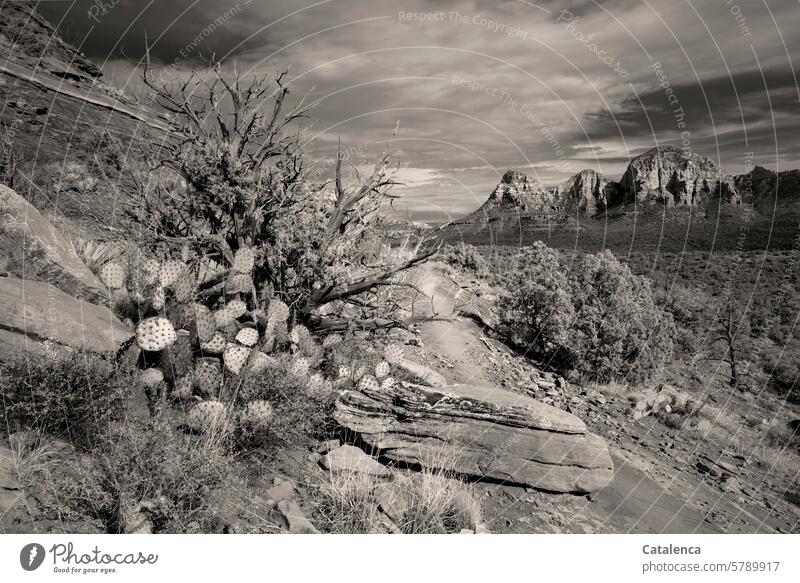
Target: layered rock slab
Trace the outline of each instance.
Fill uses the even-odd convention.
[[[65,237],[35,208],[13,190],[0,184],[0,271],[13,275],[21,279],[34,280],[51,284],[71,295],[97,303],[107,301],[108,292],[102,283],[81,260],[71,242]]]
[[[604,487],[613,478],[613,465],[607,446],[601,438],[588,432],[584,423],[572,414],[519,394],[494,387],[464,384],[433,388],[398,382],[390,389],[348,391],[337,400],[334,417],[342,426],[356,434],[365,446],[374,449],[381,459],[399,464],[450,471],[468,478],[496,481],[555,492],[589,493]]]
[[[41,282],[5,277],[0,279],[0,345],[3,349],[0,358],[24,352],[36,354],[43,352],[47,343],[84,349],[98,353],[113,352],[133,336],[133,331],[123,323],[107,308],[74,298],[53,286]]]

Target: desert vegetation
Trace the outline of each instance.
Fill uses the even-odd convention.
[[[672,316],[655,305],[651,283],[646,279],[633,273],[609,252],[586,255],[570,272],[562,265],[558,252],[537,241],[532,247],[522,248],[512,261],[516,263],[515,271],[506,271],[508,279],[499,283],[507,290],[502,296],[499,307],[504,327],[512,341],[566,372],[573,370],[589,381],[604,381],[627,379],[633,382],[650,380],[661,371],[672,356],[675,331]]]
[[[277,455],[334,435],[330,409],[338,392],[356,386],[376,389],[391,386],[403,348],[381,337],[382,331],[403,326],[406,315],[391,298],[403,289],[395,276],[430,257],[436,251],[392,251],[384,242],[379,211],[394,183],[386,149],[366,177],[353,168],[348,181],[340,150],[332,184],[315,182],[304,168],[305,143],[297,123],[309,114],[302,100],[289,108],[285,74],[274,79],[229,77],[217,67],[175,84],[161,84],[145,69],[144,79],[162,109],[171,115],[174,133],[163,143],[145,141],[127,159],[119,142],[107,136],[92,140],[85,180],[127,185],[128,241],[79,242],[80,254],[108,290],[107,304],[136,334],[113,357],[59,348],[45,357],[5,360],[0,367],[0,409],[4,434],[22,443],[24,436],[38,435],[68,447],[72,461],[65,464],[24,463],[48,457],[31,453],[48,451],[39,446],[18,447],[19,478],[29,489],[46,479],[53,492],[42,505],[44,513],[82,517],[108,532],[206,532],[214,528],[212,501],[238,474],[251,473]],[[440,531],[455,518],[439,517],[425,527],[426,500],[417,501],[405,531]],[[425,493],[448,487],[444,477],[428,476],[420,480]],[[430,513],[454,515],[447,502]]]

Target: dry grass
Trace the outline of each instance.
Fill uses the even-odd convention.
[[[470,485],[459,480],[448,477],[443,472],[433,471],[425,471],[418,475],[409,476],[410,486],[410,504],[398,526],[402,532],[409,534],[431,534],[456,533],[463,529],[474,529],[477,524],[481,523],[481,512],[480,505]]]
[[[596,384],[592,387],[605,396],[611,399],[620,399],[635,402],[644,396],[645,391],[643,388],[615,381],[601,384]]]
[[[321,513],[328,521],[328,530],[333,533],[344,534],[370,533],[376,530],[381,520],[381,515],[373,496],[373,491],[376,484],[374,478],[367,474],[356,472],[339,472],[329,474],[328,479],[323,482],[318,493],[317,506]]]
[[[38,478],[49,475],[51,467],[58,461],[58,447],[53,439],[38,431],[26,431],[11,434],[8,439],[13,471],[23,488],[28,488],[35,484]]]
[[[328,531],[337,533],[400,532],[406,534],[434,534],[457,533],[463,529],[473,529],[482,522],[480,504],[471,485],[456,478],[446,471],[438,469],[426,469],[421,472],[395,472],[393,476],[394,485],[402,495],[403,501],[399,516],[394,516],[394,524],[379,510],[375,490],[378,483],[374,477],[353,471],[331,473],[320,486],[317,498],[317,508],[328,521]],[[436,462],[430,465],[436,467],[443,463],[452,463],[455,454],[443,451],[435,453]]]

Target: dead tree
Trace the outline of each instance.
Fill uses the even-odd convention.
[[[208,295],[221,290],[237,249],[249,246],[256,253],[252,299],[255,308],[276,296],[288,304],[297,318],[320,332],[355,326],[367,329],[395,326],[403,323],[381,315],[362,296],[381,286],[390,286],[397,274],[428,259],[434,250],[389,262],[374,251],[375,241],[383,237],[373,224],[395,183],[389,166],[390,150],[383,151],[370,174],[362,177],[353,166],[354,184],[347,185],[342,173],[343,155],[339,147],[333,184],[313,182],[304,168],[305,145],[300,125],[309,111],[303,99],[289,107],[287,72],[283,72],[272,81],[260,76],[247,82],[235,67],[229,78],[217,63],[203,75],[191,74],[182,81],[167,83],[155,79],[148,58],[143,73],[144,82],[153,92],[155,102],[171,119],[174,133],[156,147],[149,143],[142,153],[148,169],[133,176],[137,194],[130,202],[128,216],[146,233],[149,240],[174,247],[189,246],[194,254],[222,266],[218,276],[205,284]],[[364,318],[346,318],[319,315],[319,308],[335,302],[358,306]]]
[[[724,298],[717,311],[715,318],[711,345],[722,344],[722,355],[717,359],[728,364],[731,372],[729,382],[731,387],[745,390],[744,375],[742,369],[743,364],[741,358],[744,348],[743,346],[745,339],[749,337],[750,329],[748,320],[736,300],[729,295]]]

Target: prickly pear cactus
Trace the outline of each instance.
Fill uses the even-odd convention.
[[[163,350],[176,341],[177,335],[172,323],[168,319],[161,317],[151,317],[140,322],[136,330],[136,334],[137,342],[140,348],[145,351],[155,352]]]
[[[194,432],[227,430],[237,422],[252,431],[270,426],[273,414],[272,405],[266,401],[254,401],[235,404],[221,401],[229,382],[238,383],[277,371],[285,371],[306,388],[309,395],[324,397],[333,391],[334,383],[314,370],[322,358],[323,348],[304,325],[294,320],[289,306],[277,297],[260,301],[253,285],[253,271],[259,261],[259,250],[243,247],[236,250],[226,273],[224,266],[184,245],[179,255],[164,257],[164,249],[158,249],[159,258],[151,257],[134,248],[118,263],[107,263],[98,275],[111,291],[119,310],[136,328],[136,344],[143,351],[140,366],[149,367],[140,373],[140,380],[148,389],[186,403],[199,399],[188,412],[186,426]],[[325,348],[331,348],[341,341],[340,335],[326,337]],[[204,266],[209,263],[220,266],[217,279]],[[352,373],[347,370],[348,382],[353,383]]]

